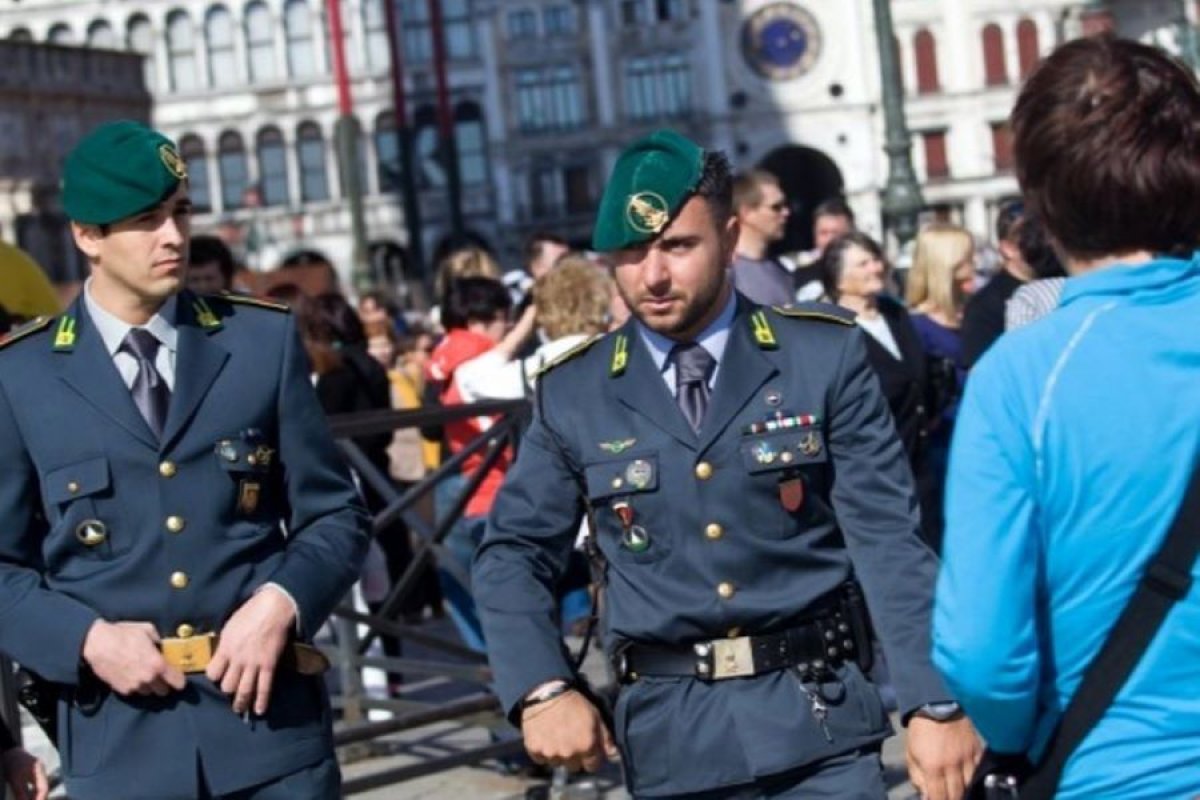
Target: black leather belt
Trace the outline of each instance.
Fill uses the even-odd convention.
[[[840,611],[805,624],[777,633],[700,641],[687,646],[673,647],[629,643],[617,649],[615,667],[620,681],[629,683],[643,676],[682,676],[711,681],[753,676],[787,668],[795,668],[804,674],[818,675],[857,657],[856,639],[850,625]]]

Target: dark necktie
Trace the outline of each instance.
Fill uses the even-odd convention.
[[[138,364],[138,371],[130,389],[135,404],[157,438],[161,438],[170,399],[170,390],[155,366],[155,359],[160,345],[158,339],[149,331],[139,328],[132,328],[123,341],[120,349],[134,357]]]
[[[670,356],[675,366],[676,398],[678,405],[694,431],[699,432],[708,405],[709,395],[708,381],[716,364],[715,359],[701,346],[695,343],[687,343],[674,346]]]

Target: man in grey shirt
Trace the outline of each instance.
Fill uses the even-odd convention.
[[[736,177],[733,184],[734,210],[739,223],[739,233],[732,265],[732,275],[735,288],[757,304],[771,306],[786,306],[795,304],[795,290],[793,276],[780,261],[767,253],[770,244],[782,239],[790,211],[776,176],[763,170],[753,169]]]

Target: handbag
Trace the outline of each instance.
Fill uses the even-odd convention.
[[[1149,563],[1137,587],[1094,660],[1089,666],[1049,740],[1043,755],[1036,765],[1032,765],[1021,756],[986,752],[965,793],[966,800],[1053,800],[1066,764],[1073,753],[1106,712],[1148,648],[1174,604],[1186,596],[1192,585],[1192,569],[1200,552],[1200,470],[1194,470],[1182,503],[1161,546]]]

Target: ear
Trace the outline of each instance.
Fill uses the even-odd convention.
[[[1011,261],[1020,257],[1020,253],[1017,243],[1006,240],[999,240],[997,243],[997,248],[1005,261]]]
[[[740,234],[740,221],[736,215],[731,214],[724,227],[721,233],[721,241],[723,252],[723,261],[726,266],[731,266],[736,249],[736,247]]]
[[[76,245],[91,262],[98,259],[100,250],[100,242],[104,237],[99,226],[88,224],[83,224],[72,221],[70,224],[72,236]]]

